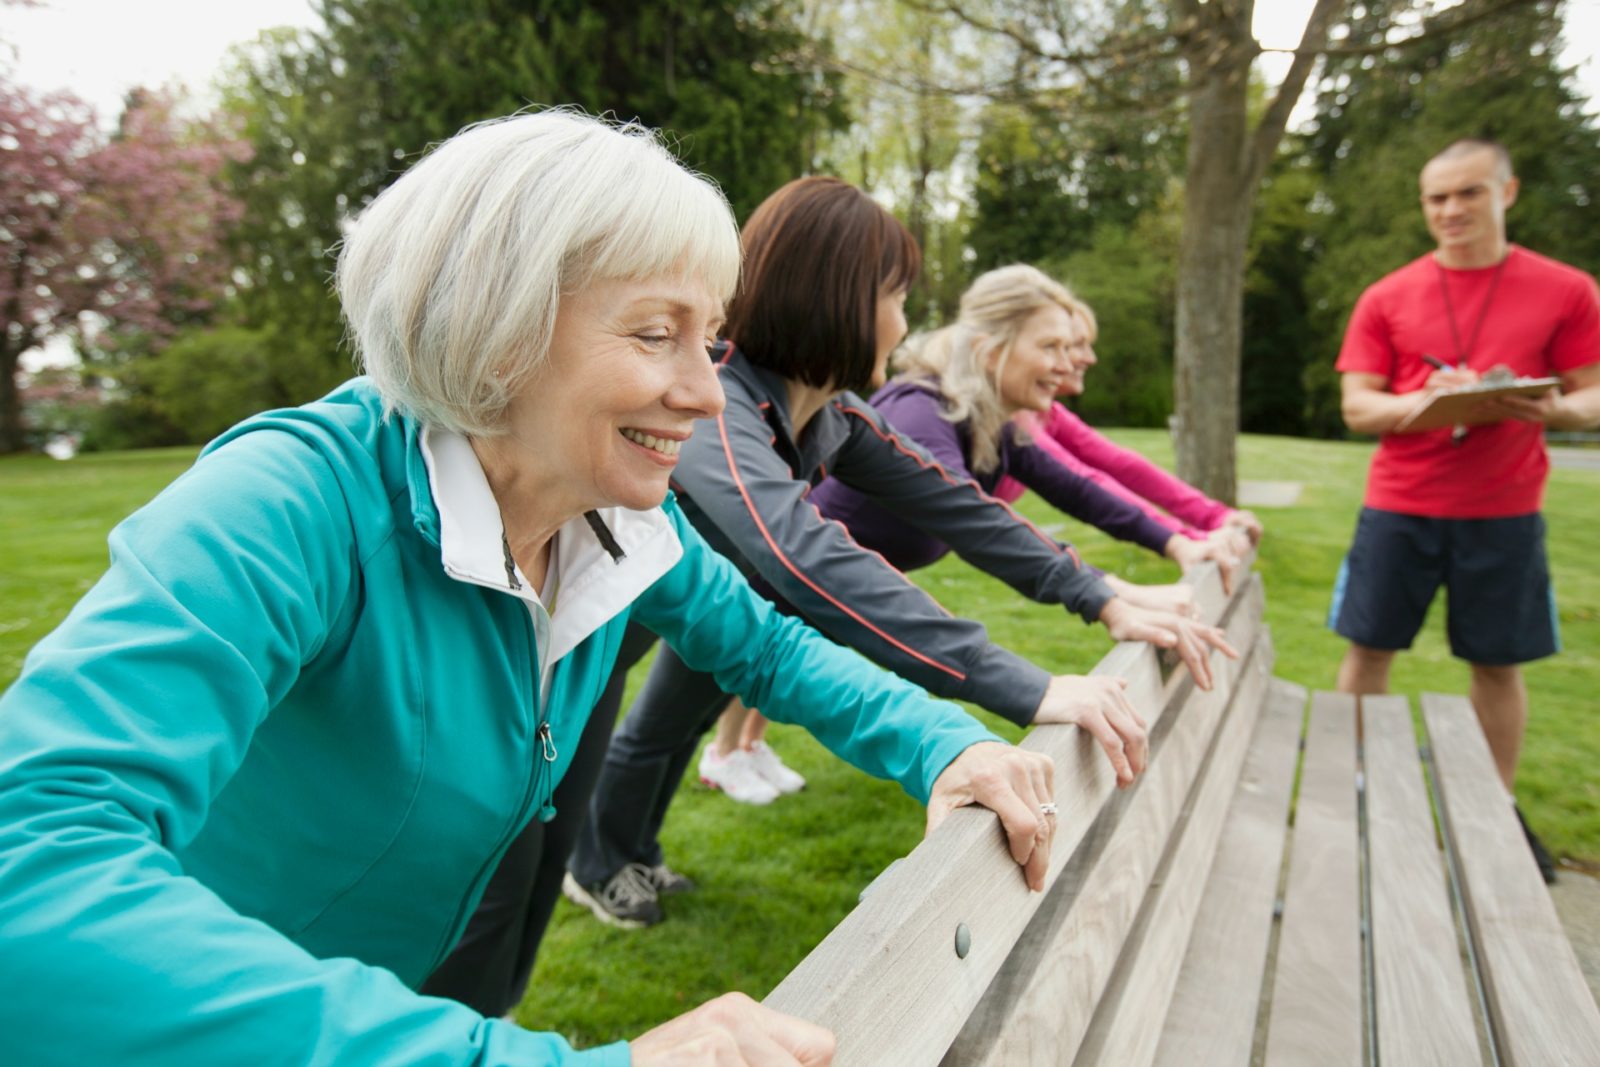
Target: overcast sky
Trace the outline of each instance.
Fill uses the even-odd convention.
[[[46,0],[43,8],[0,7],[0,48],[11,48],[22,81],[41,89],[68,89],[96,106],[104,124],[115,120],[125,90],[138,85],[159,86],[178,81],[202,92],[207,89],[229,45],[253,39],[262,29],[283,25],[311,25],[315,20],[309,0]],[[1581,64],[1580,77],[1595,110],[1600,110],[1600,65],[1594,56],[1600,45],[1600,0],[1568,0],[1567,63]],[[1298,40],[1313,0],[1257,0],[1255,31],[1265,47],[1291,48]],[[1274,82],[1288,66],[1289,56],[1270,54],[1262,59],[1263,69]]]

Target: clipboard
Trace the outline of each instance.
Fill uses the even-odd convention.
[[[1474,415],[1473,410],[1481,401],[1509,396],[1540,397],[1559,386],[1561,380],[1556,377],[1520,378],[1507,383],[1498,384],[1486,381],[1454,389],[1435,390],[1394,427],[1393,433],[1411,433],[1456,426],[1480,425],[1500,421],[1492,417]]]

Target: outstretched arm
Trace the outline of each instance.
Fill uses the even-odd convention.
[[[1050,797],[1050,763],[1001,743],[958,706],[931,698],[915,686],[867,662],[860,654],[831,643],[798,618],[783,616],[754,592],[729,562],[708,547],[671,502],[666,510],[678,527],[684,557],[635,604],[635,618],[662,635],[689,667],[711,672],[721,687],[775,720],[803,726],[834,753],[866,772],[898,782],[913,796],[930,806],[930,819],[958,804],[976,802],[995,810],[1013,839],[1013,853],[1037,889],[1045,869],[1031,847],[1038,833],[1038,805]]]
[[[829,636],[941,696],[972,700],[1018,723],[1029,723],[1050,678],[1046,672],[991,642],[982,624],[953,616],[879,556],[861,547],[840,524],[826,520],[806,498],[808,487],[771,448],[769,431],[756,408],[730,389],[728,408],[715,420],[702,424],[684,447],[674,480],[699,510],[775,590]]]
[[[1057,401],[1046,416],[1039,419],[1040,433],[1037,439],[1043,448],[1067,454],[1107,477],[1137,501],[1147,501],[1163,508],[1199,532],[1210,532],[1225,522],[1233,512],[1227,505],[1212,499],[1135,451],[1115,444]]]
[[[1084,582],[1086,574],[1095,574],[1096,602],[1078,609],[1086,620],[1102,622],[1119,639],[1147,640],[1177,650],[1203,688],[1211,684],[1207,647],[1232,653],[1220,631],[1173,611],[1130,604],[1098,572],[1085,566],[1071,547],[1057,543],[1006,506],[983,493],[966,471],[966,461],[953,425],[944,420],[920,420],[928,448],[892,433],[880,414],[847,393],[836,403],[855,420],[852,447],[840,454],[836,477],[876,497],[877,501],[944,540],[964,558],[1038,601],[1071,603],[1071,584]],[[938,403],[929,393],[907,390],[905,400]],[[1116,597],[1100,599],[1102,590]]]
[[[964,559],[1037,602],[1061,604],[1093,623],[1110,593],[1097,570],[1084,563],[1075,550],[1044,533],[1009,506],[986,493],[971,476],[953,425],[936,416],[920,421],[925,430],[914,440],[896,431],[882,413],[848,392],[835,401],[835,409],[844,416],[851,435],[838,457],[834,475],[911,524],[940,539]],[[919,390],[907,392],[905,401],[936,405],[938,401]]]

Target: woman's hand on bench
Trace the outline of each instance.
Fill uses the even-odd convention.
[[[1215,561],[1218,566],[1224,593],[1231,595],[1234,576],[1240,566],[1240,557],[1229,544],[1221,540],[1193,540],[1181,533],[1174,533],[1165,545],[1164,554],[1186,572],[1208,561]],[[1191,591],[1189,604],[1193,605],[1193,595]],[[1144,606],[1160,606],[1148,604]]]
[[[927,830],[929,834],[957,808],[976,804],[994,811],[1001,821],[1012,857],[1022,868],[1030,889],[1042,891],[1049,864],[1050,844],[1056,821],[1053,815],[1054,789],[1053,785],[1054,763],[1048,756],[1019,749],[1001,742],[980,742],[965,749],[936,779],[927,805]]]
[[[1219,530],[1239,530],[1247,539],[1248,543],[1247,547],[1257,547],[1265,530],[1260,520],[1251,510],[1237,509],[1230,513]]]
[[[1199,613],[1193,586],[1185,583],[1157,584],[1148,585],[1129,582],[1113,574],[1105,574],[1102,579],[1117,597],[1135,606],[1161,612],[1170,613],[1189,618],[1197,618]]]
[[[1137,606],[1120,595],[1106,602],[1098,619],[1113,637],[1120,641],[1144,641],[1162,648],[1174,649],[1202,689],[1210,690],[1214,682],[1209,659],[1209,650],[1214,649],[1235,660],[1240,655],[1227,641],[1223,631],[1171,612],[1163,612]]]
[[[1126,681],[1115,676],[1054,676],[1033,718],[1033,724],[1073,724],[1086,731],[1100,743],[1116,772],[1118,788],[1127,787],[1144,768],[1148,751],[1146,723],[1125,695]]]
[[[834,1061],[835,1040],[830,1031],[806,1021],[763,1006],[742,993],[729,993],[710,1001],[645,1033],[629,1044],[634,1067],[817,1067],[826,1067]]]

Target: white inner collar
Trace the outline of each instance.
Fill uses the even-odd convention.
[[[598,512],[624,554],[613,560],[582,515],[557,530],[544,589],[556,595],[548,649],[540,648],[541,658],[552,664],[625,609],[682,557],[682,547],[670,522],[660,508],[638,511],[608,507]],[[509,582],[500,510],[468,438],[448,429],[429,425],[422,434],[420,444],[429,476],[430,489],[440,517],[441,562],[450,577],[501,591],[543,609],[544,604],[524,574],[511,562],[518,589]]]

